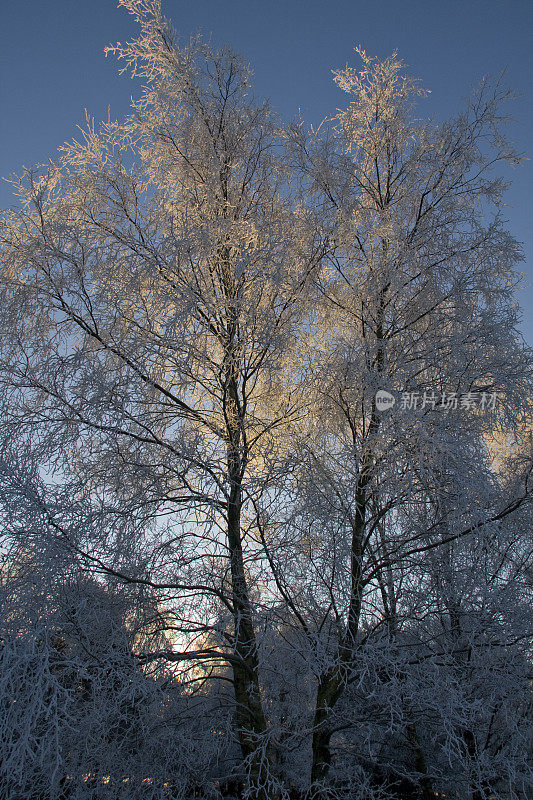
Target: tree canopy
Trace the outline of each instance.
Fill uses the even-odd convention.
[[[119,0],[140,25],[138,39],[108,48],[143,85],[128,119],[88,125],[47,164],[26,170],[14,184],[20,202],[1,219],[0,482],[3,623],[0,634],[1,798],[82,798],[110,797],[380,800],[525,798],[531,784],[531,353],[519,335],[515,294],[522,248],[506,229],[501,212],[506,185],[497,168],[522,160],[504,136],[504,104],[513,95],[498,81],[485,80],[457,116],[443,123],[418,119],[425,92],[395,54],[382,61],[357,50],[361,64],[333,73],[347,105],[314,131],[300,118],[288,124],[252,92],[250,67],[227,48],[217,50],[197,35],[182,45],[157,0]]]

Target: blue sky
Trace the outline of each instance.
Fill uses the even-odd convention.
[[[483,74],[497,74],[506,69],[506,82],[523,96],[508,107],[516,121],[508,130],[518,149],[530,157],[533,126],[533,59],[531,55],[533,0],[382,0],[378,2],[354,0],[198,0],[194,3],[177,0],[163,0],[163,9],[184,38],[200,29],[218,44],[228,43],[253,64],[257,94],[269,97],[276,108],[288,119],[300,108],[308,122],[316,124],[346,101],[331,79],[331,69],[359,63],[352,48],[359,43],[369,54],[384,57],[396,49],[411,71],[432,93],[419,107],[420,115],[442,119],[455,113],[471,88]],[[83,124],[85,110],[97,119],[111,116],[121,118],[128,110],[130,95],[137,93],[137,85],[125,76],[119,76],[116,59],[102,55],[105,45],[133,37],[137,30],[126,11],[117,8],[114,0],[47,0],[6,0],[0,13],[0,177],[54,156],[58,145],[76,135],[76,124]],[[528,341],[533,344],[533,245],[531,192],[533,167],[530,160],[509,175],[514,183],[506,198],[508,227],[525,248],[526,262],[521,266],[527,286],[518,296],[525,313],[522,329]],[[1,182],[0,207],[14,204],[9,185]]]

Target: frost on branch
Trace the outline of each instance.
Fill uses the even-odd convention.
[[[125,122],[88,123],[50,164],[28,170],[14,183],[20,203],[1,217],[0,468],[2,628],[0,632],[1,800],[76,798],[248,798],[255,800],[456,800],[523,799],[531,789],[531,629],[531,353],[520,339],[515,294],[521,250],[498,213],[506,186],[497,168],[520,160],[502,134],[507,90],[486,80],[459,115],[442,124],[423,122],[416,105],[425,95],[395,54],[381,62],[358,50],[363,66],[334,72],[348,105],[316,130],[282,123],[268,104],[253,97],[250,68],[228,49],[216,50],[197,36],[184,46],[152,0],[122,0],[141,27],[138,39],[109,48],[145,86]],[[396,399],[385,412],[375,404],[378,389]]]

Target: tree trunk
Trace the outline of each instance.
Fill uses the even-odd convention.
[[[355,510],[350,519],[352,531],[350,559],[350,596],[345,633],[338,647],[333,666],[321,676],[317,690],[317,696],[315,708],[311,776],[311,785],[323,783],[327,777],[331,763],[331,739],[332,733],[328,720],[332,709],[344,691],[347,669],[354,664],[362,602],[362,564],[368,501],[367,489],[372,477],[374,457],[373,446],[373,438],[379,429],[381,421],[373,398],[369,426],[364,440],[355,494]],[[384,364],[384,320],[385,298],[389,285],[381,289],[375,334],[378,345],[373,366],[378,374],[382,375]]]
[[[331,763],[331,752],[330,743],[332,732],[329,723],[329,712],[336,702],[342,691],[342,685],[340,667],[333,667],[321,677],[317,690],[317,694],[313,727],[312,752],[311,783],[314,787],[326,780]]]
[[[262,759],[257,756],[260,737],[266,733],[266,722],[260,697],[257,648],[245,576],[240,537],[240,503],[235,494],[240,495],[240,487],[233,492],[228,507],[228,541],[230,553],[233,594],[235,650],[238,661],[233,663],[233,676],[239,739],[243,757],[251,760],[253,774],[260,784],[265,776],[263,774]],[[268,763],[263,766],[268,769]]]
[[[242,451],[242,416],[239,401],[236,359],[233,345],[236,323],[231,325],[226,361],[226,384],[225,413],[228,437],[227,452],[227,462],[229,485],[229,494],[227,506],[227,538],[230,557],[230,565],[234,627],[234,652],[237,660],[233,662],[233,677],[238,733],[243,759],[247,762],[253,796],[257,800],[274,800],[278,795],[269,785],[273,777],[271,748],[266,740],[267,726],[260,695],[258,654],[243,557],[241,533],[242,485],[246,456]]]
[[[433,800],[435,796],[431,782],[427,772],[427,766],[420,742],[417,729],[414,723],[410,723],[406,726],[409,741],[411,745],[415,761],[415,766],[417,771],[422,776],[419,780],[421,791],[420,796],[422,800]]]

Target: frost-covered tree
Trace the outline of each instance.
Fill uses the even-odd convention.
[[[508,438],[531,410],[530,355],[519,339],[513,293],[520,247],[504,228],[497,211],[505,185],[492,168],[520,160],[501,135],[503,89],[484,83],[460,116],[442,125],[417,120],[413,102],[424,95],[395,56],[380,62],[359,51],[364,68],[337,71],[336,82],[352,97],[348,108],[315,132],[281,124],[268,105],[253,99],[249,68],[228,49],[216,51],[197,37],[182,46],[155,0],[120,0],[141,26],[137,40],[110,48],[145,85],[128,119],[96,126],[89,120],[80,140],[63,146],[57,161],[24,173],[16,183],[20,204],[3,215],[0,370],[3,429],[0,456],[5,614],[2,696],[16,732],[5,744],[4,793],[9,800],[38,778],[43,792],[73,791],[102,793],[101,777],[118,795],[150,786],[154,797],[239,794],[261,800],[289,797],[402,798],[520,796],[528,787],[526,721],[530,712],[526,624],[531,457],[524,436],[508,468],[494,462],[491,441]],[[39,675],[35,702],[29,701],[27,676],[19,685],[21,704],[9,702],[15,675]],[[396,409],[381,413],[374,398],[379,388],[396,394]],[[482,391],[498,400],[480,409],[470,398]],[[71,749],[62,745],[70,729],[77,731]],[[443,392],[452,399],[448,408],[438,407]]]
[[[181,48],[155,2],[124,2],[142,27],[139,39],[113,49],[147,84],[128,122],[87,128],[81,141],[65,147],[60,161],[38,174],[28,171],[19,185],[22,208],[8,217],[4,234],[10,319],[4,323],[16,331],[15,318],[29,320],[22,342],[6,341],[4,367],[11,376],[8,426],[39,425],[41,459],[54,461],[53,470],[66,475],[102,509],[118,514],[114,569],[130,581],[139,577],[127,561],[126,527],[136,537],[135,517],[153,525],[142,571],[158,587],[183,596],[181,624],[185,633],[210,631],[220,604],[232,611],[233,627],[219,649],[206,653],[199,645],[196,656],[231,662],[241,747],[253,780],[267,782],[268,747],[263,747],[267,724],[261,702],[250,587],[256,548],[242,513],[268,485],[268,462],[274,435],[296,413],[289,396],[278,393],[272,380],[298,317],[303,292],[325,246],[315,235],[311,218],[292,204],[280,155],[281,133],[267,104],[257,104],[250,94],[248,68],[228,50],[216,52],[198,39]],[[30,343],[43,342],[47,359]],[[189,641],[184,658],[193,658]]]
[[[226,747],[220,738],[228,728],[215,697],[193,698],[173,673],[159,664],[156,669],[144,669],[140,651],[147,640],[146,607],[141,610],[130,592],[79,576],[73,578],[57,575],[53,594],[49,594],[40,605],[34,599],[31,619],[24,613],[32,603],[29,595],[22,601],[19,576],[3,576],[3,589],[8,591],[1,608],[5,620],[1,631],[0,668],[1,744],[0,797],[5,798],[25,797],[40,798],[74,797],[86,800],[99,796],[122,798],[158,798],[165,797],[186,798],[213,774],[213,769]],[[38,559],[26,559],[33,570],[39,572]],[[210,716],[210,727],[203,725],[203,717]]]
[[[404,75],[397,56],[377,62],[360,49],[363,70],[348,68],[334,73],[338,85],[352,97],[349,107],[338,115],[328,136],[306,137],[301,128],[294,129],[294,150],[313,197],[317,195],[335,223],[336,246],[333,258],[328,257],[317,290],[319,306],[312,319],[305,390],[312,393],[321,428],[301,438],[308,493],[323,496],[321,526],[327,532],[311,559],[322,582],[325,607],[333,610],[340,625],[331,659],[319,676],[315,717],[313,780],[324,781],[331,761],[329,716],[357,666],[361,630],[375,614],[376,592],[389,621],[395,610],[394,580],[416,564],[417,555],[473,533],[503,518],[527,497],[531,462],[525,466],[515,493],[503,498],[491,488],[484,442],[491,430],[530,410],[530,361],[517,337],[515,308],[511,300],[520,245],[503,229],[497,207],[506,184],[491,171],[499,162],[516,163],[519,159],[501,134],[502,106],[509,93],[484,82],[459,117],[441,125],[421,123],[413,114],[413,101],[423,93],[416,82]],[[395,411],[381,414],[374,400],[378,388],[395,392],[398,402]],[[497,393],[498,408],[475,409],[469,393]],[[315,508],[304,512],[305,524],[311,529]],[[449,406],[441,406],[444,392]]]

